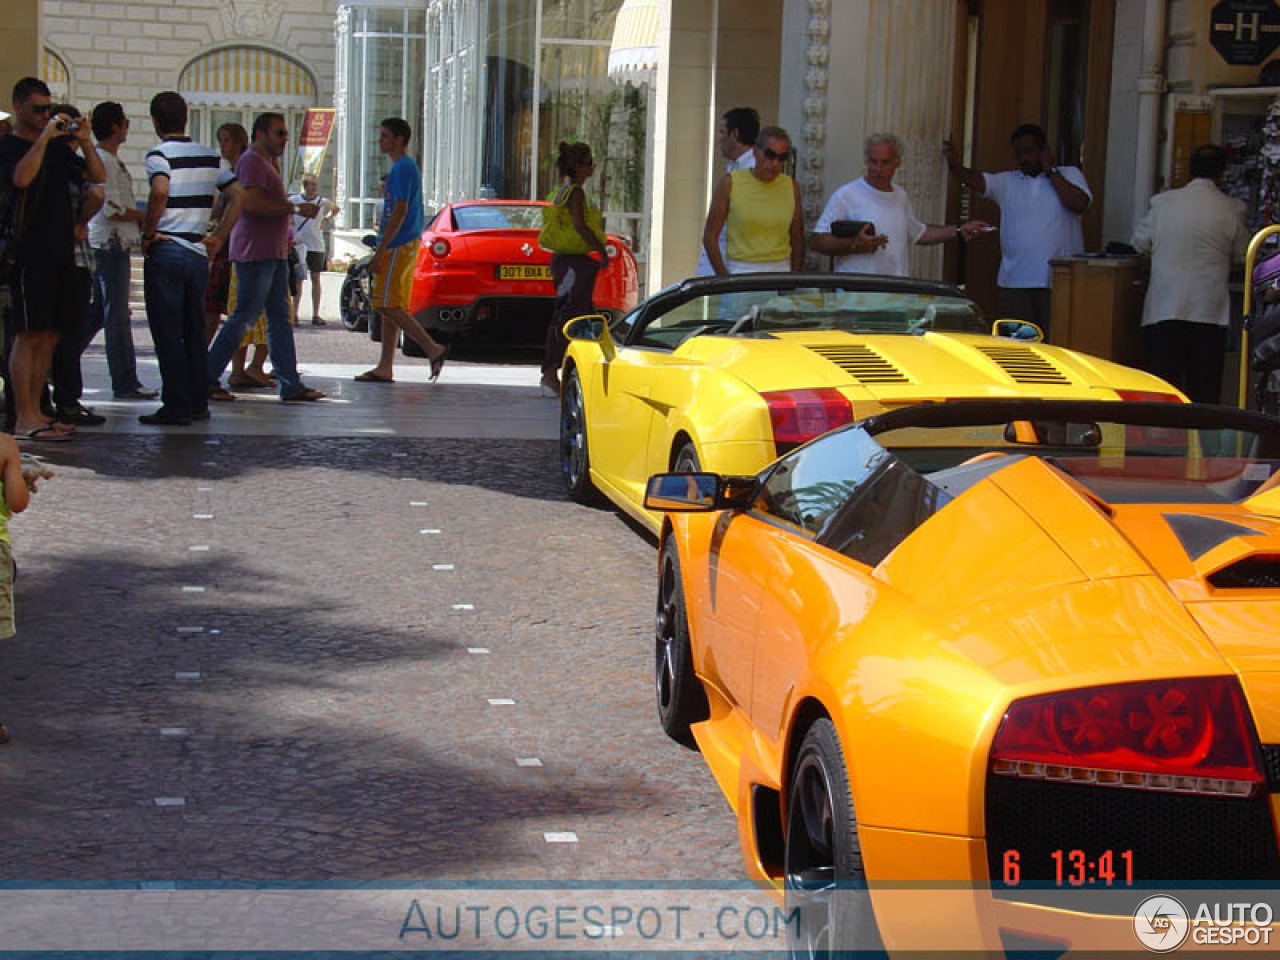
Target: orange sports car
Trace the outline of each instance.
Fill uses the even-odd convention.
[[[853,949],[1039,951],[1046,957],[1081,948],[1116,953],[1139,950],[1138,921],[1159,934],[1169,912],[1142,903],[1152,892],[1246,886],[1280,879],[1280,419],[1223,408],[1175,404],[1005,399],[954,401],[901,408],[837,430],[792,451],[753,478],[694,473],[656,475],[648,484],[646,507],[666,512],[661,529],[655,670],[659,716],[668,735],[698,747],[737,817],[746,870],[798,909],[793,947],[813,956]],[[1186,919],[1181,934],[1203,943],[1198,921]]]
[[[447,204],[434,216],[423,235],[414,277],[410,309],[430,332],[446,341],[465,339],[481,344],[542,344],[555,300],[550,268],[551,254],[538,246],[543,201],[480,200]],[[615,318],[635,308],[638,292],[638,273],[635,258],[625,240],[613,234],[606,236],[611,265],[598,274],[592,301],[597,310]],[[420,351],[412,341],[406,340],[405,353]]]

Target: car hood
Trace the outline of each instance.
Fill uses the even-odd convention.
[[[759,392],[825,387],[838,388],[853,400],[872,400],[883,406],[946,398],[1031,396],[1049,398],[1072,397],[1111,398],[1110,390],[1123,389],[1177,394],[1168,384],[1149,374],[1063,348],[974,334],[928,333],[918,336],[853,334],[841,331],[794,331],[739,337],[703,335],[686,340],[676,352],[682,358],[725,368]]]
[[[949,610],[950,641],[1007,685],[1061,686],[1063,677],[1111,677],[1116,682],[1150,676],[1239,675],[1264,742],[1280,742],[1280,523],[1280,488],[1237,504],[1103,504],[1073,480],[1031,456],[994,473],[938,512],[877,567],[876,575],[928,605]]]

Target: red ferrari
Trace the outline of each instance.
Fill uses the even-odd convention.
[[[482,200],[451,203],[440,210],[425,230],[415,271],[410,308],[427,329],[445,341],[465,340],[480,345],[542,344],[555,300],[550,268],[551,253],[538,247],[543,201]],[[627,243],[613,234],[607,235],[609,266],[598,274],[592,303],[599,312],[618,317],[636,306],[638,295],[638,273],[635,259]],[[406,338],[405,353],[418,353],[417,345]]]

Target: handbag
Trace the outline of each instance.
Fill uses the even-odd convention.
[[[574,225],[572,214],[568,206],[568,200],[574,189],[582,189],[580,185],[575,185],[565,192],[562,200],[552,196],[550,205],[542,208],[542,228],[539,234],[538,241],[540,247],[551,252],[570,255],[584,255],[593,249],[579,233]],[[605,241],[601,211],[584,202],[584,217],[587,226],[603,245]]]

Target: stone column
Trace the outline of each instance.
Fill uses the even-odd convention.
[[[820,149],[821,196],[824,202],[837,187],[863,174],[862,143],[869,134],[880,132],[894,133],[903,140],[907,152],[895,181],[910,193],[916,214],[926,222],[944,222],[947,172],[941,157],[941,144],[950,131],[958,0],[845,0],[831,5],[828,38],[823,51],[822,4],[807,0],[787,0],[784,16],[783,77],[780,109],[783,125],[801,131],[819,115],[819,84],[805,81],[827,56],[827,83],[822,142],[802,143],[802,150]],[[924,277],[941,277],[942,248],[916,248],[912,254],[912,274]]]

